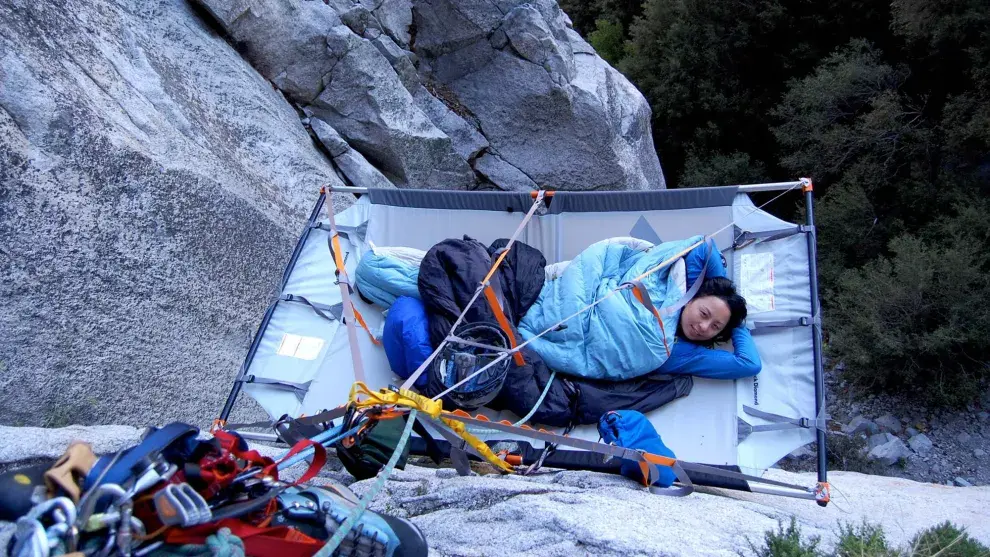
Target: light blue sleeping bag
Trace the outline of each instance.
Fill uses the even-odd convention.
[[[409,248],[379,248],[369,251],[362,256],[355,270],[354,284],[360,294],[375,304],[387,309],[401,296],[405,296],[420,299],[418,287],[419,264],[417,258],[421,261],[423,252]]]
[[[575,376],[615,381],[631,379],[654,371],[666,361],[674,345],[680,309],[665,317],[662,331],[654,314],[636,299],[632,289],[626,289],[565,323],[566,329],[549,333],[529,344],[552,370]],[[537,300],[518,325],[521,336],[527,340],[606,295],[611,290],[633,279],[703,239],[701,235],[683,240],[664,242],[645,251],[637,250],[618,239],[604,240],[591,245],[574,258],[557,279],[546,282]],[[686,292],[671,273],[672,264],[641,280],[657,310],[674,306]]]

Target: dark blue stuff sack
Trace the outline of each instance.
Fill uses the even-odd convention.
[[[607,443],[631,449],[638,450],[665,457],[676,458],[672,450],[665,445],[660,436],[645,415],[637,411],[629,410],[609,411],[599,419],[598,430],[603,440]],[[644,478],[638,461],[623,459],[620,469],[622,475],[642,483]],[[660,487],[670,487],[677,478],[671,467],[657,466],[659,477],[652,485]]]
[[[382,340],[383,345],[390,367],[395,374],[404,379],[409,378],[433,352],[428,330],[428,318],[424,304],[418,299],[402,295],[394,301],[386,317]],[[427,384],[429,374],[423,373],[414,384],[417,389],[422,390]]]

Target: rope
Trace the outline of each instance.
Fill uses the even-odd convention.
[[[362,423],[344,432],[340,432],[343,426],[334,429],[329,432],[325,432],[319,436],[314,437],[312,441],[328,447],[341,440],[358,432],[363,427]],[[281,471],[289,468],[306,458],[315,450],[312,446],[289,459],[279,464],[277,468]],[[334,433],[329,439],[325,439],[326,433]],[[277,459],[277,461],[283,459],[288,451]]]
[[[396,465],[410,436],[418,411],[415,407],[409,411],[407,422],[398,442],[386,466],[380,471],[379,476],[367,494],[361,500],[331,539],[313,557],[330,557],[363,514],[370,503],[385,484]]]
[[[542,203],[545,192],[540,190],[533,204],[521,222],[481,283],[452,326],[447,339],[441,342],[431,355],[420,365],[414,373],[407,378],[400,388],[406,390],[411,389],[415,382],[429,366],[447,344],[449,337],[453,335],[457,328],[461,324],[467,313],[481,294],[517,239],[520,234]]]
[[[557,372],[554,369],[551,374],[543,391],[535,404],[529,412],[522,418],[513,424],[515,427],[521,426],[524,424],[534,415],[545,399],[555,378]]]

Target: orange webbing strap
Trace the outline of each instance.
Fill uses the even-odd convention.
[[[353,314],[354,312],[355,319],[366,331],[374,344],[379,346],[383,344],[380,340],[376,339],[374,335],[365,321],[363,317],[356,308],[352,308]]]
[[[642,282],[637,280],[630,283],[633,287],[633,293],[635,298],[654,314],[659,324],[665,349],[669,358],[670,355],[670,348],[666,336],[663,320],[659,312],[653,304],[648,292]]]
[[[344,275],[344,280],[339,282],[348,286],[348,294],[350,291],[350,284],[346,273],[345,264],[341,255],[342,251],[339,241],[338,234],[333,232],[332,240],[334,248],[333,253],[336,267],[340,273]],[[351,309],[354,315],[355,319],[366,331],[374,344],[381,345],[381,342],[375,338],[360,312],[352,304]]]
[[[517,342],[510,323],[504,313],[493,290],[490,285],[486,284],[484,288],[484,295],[494,313],[500,327],[506,334],[512,348],[516,348]],[[526,363],[521,352],[514,352],[513,359],[518,366],[522,366]]]
[[[653,493],[674,496],[685,496],[694,492],[695,486],[677,459],[640,451],[636,451],[639,458],[639,464],[643,478],[643,484]],[[658,465],[671,468],[681,486],[677,487],[656,487],[652,485],[659,477]]]
[[[356,311],[350,299],[350,286],[339,240],[339,235],[336,227],[331,198],[328,194],[325,200],[331,231],[330,242],[329,246],[334,259],[342,299],[344,319],[347,329],[349,343],[353,366],[355,380],[362,383],[365,379],[362,359],[359,347],[356,330],[354,324]],[[364,319],[359,319],[362,324]]]

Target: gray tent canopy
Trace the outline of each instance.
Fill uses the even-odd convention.
[[[633,237],[654,243],[710,234],[725,258],[733,280],[748,303],[748,321],[764,366],[757,377],[731,381],[694,378],[693,392],[646,415],[680,460],[717,466],[758,476],[795,449],[814,441],[818,446],[818,484],[801,493],[753,483],[736,488],[804,498],[823,500],[821,490],[827,489],[824,439],[824,398],[812,187],[809,179],[782,183],[634,192],[556,192],[523,228],[517,240],[539,249],[550,263],[570,260],[592,243],[608,238]],[[217,423],[224,426],[241,390],[257,401],[273,419],[310,415],[346,403],[355,377],[347,326],[342,322],[343,293],[335,278],[336,262],[329,248],[332,228],[325,209],[328,194],[322,190],[284,273],[277,298],[269,305]],[[402,246],[426,251],[442,240],[468,235],[487,245],[516,231],[535,199],[527,193],[344,188],[332,190],[360,195],[354,204],[334,217],[346,272],[352,278],[360,258],[374,246]],[[358,330],[357,341],[368,387],[375,389],[403,383],[391,370],[383,349],[371,336],[383,326],[382,310],[352,295],[351,301],[368,326]],[[757,207],[750,196],[756,191],[804,191],[807,223],[786,222]],[[576,427],[569,436],[598,441],[597,428],[590,425]],[[481,412],[493,420],[519,420],[513,413],[482,408]],[[490,431],[478,434],[484,441],[515,439],[512,434]],[[240,431],[247,438],[272,439],[271,435]]]

